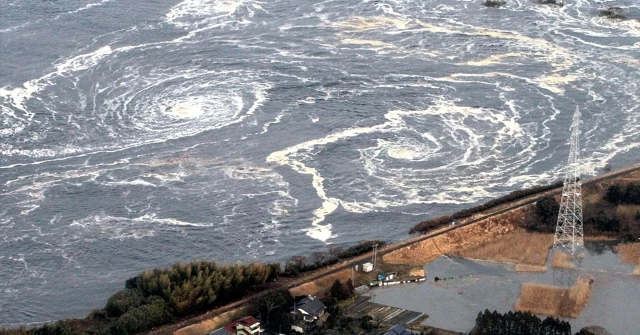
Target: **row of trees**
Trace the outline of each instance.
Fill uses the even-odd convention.
[[[514,312],[510,311],[504,314],[493,311],[486,310],[482,313],[479,313],[476,319],[476,324],[472,334],[477,335],[571,335],[571,325],[566,321],[562,321],[556,318],[548,317],[543,320],[529,312]]]
[[[267,282],[276,280],[280,272],[280,264],[264,264],[254,263],[243,265],[220,265],[214,262],[202,261],[188,263],[178,264],[166,269],[157,269],[144,271],[139,275],[126,281],[125,286],[126,290],[133,290],[144,297],[158,296],[163,299],[172,310],[177,317],[197,312],[238,299],[249,292],[255,291]]]
[[[526,219],[525,222],[526,229],[530,231],[545,232],[554,232],[556,225],[560,206],[553,196],[546,196],[536,202],[534,216]]]
[[[624,240],[637,240],[640,236],[640,212],[632,212],[631,215],[625,215],[623,211],[617,210],[616,205],[632,203],[640,200],[635,198],[636,192],[640,192],[640,188],[638,184],[631,184],[626,187],[615,185],[609,187],[604,199],[616,206],[597,204],[586,205],[584,209],[584,228],[586,234],[601,233],[607,233],[619,235]],[[546,196],[537,202],[533,214],[526,218],[524,222],[525,228],[530,231],[534,231],[551,233],[555,231],[560,206],[553,196]]]
[[[626,241],[637,241],[640,237],[640,210],[634,209],[634,205],[640,205],[640,183],[630,183],[625,185],[616,184],[609,186],[603,198],[609,203],[615,206],[615,215],[610,215],[607,217],[600,215],[594,223],[599,226],[610,228],[610,231],[619,232],[622,239]]]
[[[434,229],[444,225],[449,224],[453,221],[455,221],[467,218],[473,215],[509,202],[516,201],[535,194],[548,191],[562,186],[562,181],[560,181],[549,185],[537,186],[526,189],[514,191],[504,196],[489,201],[481,205],[460,211],[450,215],[437,217],[432,219],[426,220],[419,223],[410,229],[409,233],[426,233]]]
[[[640,205],[640,184],[636,183],[630,183],[625,186],[617,184],[612,185],[608,188],[606,193],[604,199],[609,202],[616,205],[625,204],[629,204]]]
[[[130,334],[148,329],[171,321],[177,317],[188,315],[222,305],[241,298],[247,294],[262,289],[265,283],[275,280],[280,272],[280,264],[263,264],[253,263],[245,265],[220,265],[214,262],[197,261],[190,263],[178,264],[166,269],[157,269],[145,271],[138,275],[126,281],[125,289],[116,293],[109,298],[104,309],[106,318],[110,320],[106,333],[111,334]]]

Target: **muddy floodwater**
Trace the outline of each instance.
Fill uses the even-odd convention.
[[[637,334],[640,324],[638,313],[640,309],[640,276],[632,275],[634,266],[627,264],[622,264],[612,248],[614,243],[587,243],[587,253],[578,267],[578,271],[555,270],[547,263],[548,270],[543,273],[517,273],[514,265],[485,261],[472,260],[456,257],[444,256],[425,266],[427,281],[421,283],[393,286],[377,289],[372,292],[376,303],[427,313],[430,317],[425,321],[425,325],[463,332],[470,330],[474,325],[477,314],[485,309],[494,310],[502,313],[513,310],[523,283],[532,282],[562,286],[579,275],[587,275],[594,279],[590,298],[582,314],[577,319],[567,319],[571,324],[573,332],[590,325],[602,326],[614,334]]]

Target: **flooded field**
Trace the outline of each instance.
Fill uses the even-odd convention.
[[[503,313],[514,309],[522,284],[532,282],[551,285],[565,286],[579,276],[588,276],[594,280],[589,301],[581,315],[574,319],[567,319],[571,324],[574,332],[585,326],[600,325],[615,334],[635,334],[640,327],[640,321],[637,317],[637,312],[640,306],[640,276],[632,275],[635,266],[621,263],[610,242],[588,242],[585,256],[577,267],[577,271],[552,269],[549,258],[546,272],[515,272],[515,265],[485,261],[470,260],[465,258],[444,256],[425,266],[427,281],[422,283],[387,287],[374,290],[376,303],[425,313],[429,315],[425,325],[463,332],[470,330],[474,325],[477,314],[485,309],[494,310]]]

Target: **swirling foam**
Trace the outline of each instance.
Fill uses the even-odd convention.
[[[266,161],[288,166],[298,173],[312,175],[312,185],[323,204],[313,212],[312,226],[308,230],[306,235],[325,242],[332,237],[332,223],[323,223],[327,216],[341,206],[349,212],[368,212],[395,206],[435,202],[446,203],[463,203],[486,197],[490,193],[485,189],[492,185],[486,181],[491,178],[490,174],[484,177],[474,176],[475,182],[467,178],[458,181],[450,180],[443,184],[439,194],[426,196],[418,194],[420,185],[428,180],[434,182],[428,175],[446,173],[459,166],[482,166],[487,160],[495,158],[497,147],[504,142],[518,141],[524,134],[518,123],[499,112],[488,109],[464,107],[440,100],[427,110],[413,111],[390,111],[385,116],[386,122],[375,126],[346,129],[323,138],[307,141],[270,154]],[[378,138],[374,147],[360,149],[362,167],[367,175],[380,181],[381,185],[372,187],[378,189],[381,193],[369,189],[365,195],[369,200],[348,200],[329,195],[324,183],[325,178],[318,169],[310,166],[305,162],[311,159],[313,154],[332,143],[342,142],[355,137],[370,136],[376,137],[383,133],[394,134],[401,134],[408,131],[419,132],[415,127],[407,123],[407,119],[434,119],[443,120],[437,132],[447,136],[449,141],[457,142],[456,149],[462,151],[458,154],[442,151],[444,147],[442,139],[438,139],[427,131],[414,138],[399,137],[398,142]],[[405,168],[385,167],[387,161],[379,155],[383,154],[389,158],[422,162],[438,162],[438,166],[420,171]],[[493,147],[486,147],[481,144],[483,135],[464,123],[467,118],[483,123],[496,135]],[[332,193],[340,192],[332,189]],[[522,145],[532,145],[526,142]]]
[[[266,101],[269,85],[250,73],[239,71],[184,69],[176,69],[174,73],[164,70],[136,74],[131,68],[122,68],[127,74],[113,73],[113,81],[104,83],[98,82],[92,90],[85,92],[77,91],[80,107],[59,104],[57,88],[70,77],[76,82],[106,61],[112,53],[122,51],[105,47],[93,52],[68,59],[56,65],[56,71],[37,79],[25,83],[23,88],[0,88],[0,97],[11,105],[2,107],[1,124],[8,125],[8,129],[0,133],[3,138],[10,136],[21,136],[35,127],[49,130],[26,138],[30,143],[39,144],[37,149],[23,149],[12,145],[10,141],[6,141],[0,148],[5,156],[58,157],[102,150],[110,150],[184,137],[241,122],[245,117],[254,113]],[[36,117],[26,103],[42,105],[52,115],[57,115],[60,108],[78,108],[86,112],[68,116],[67,122],[59,122],[43,113]],[[77,129],[67,143],[43,144],[51,142],[46,137],[57,128],[67,129],[69,123]]]

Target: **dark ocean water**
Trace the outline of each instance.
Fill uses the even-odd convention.
[[[0,5],[0,327],[84,315],[92,308],[102,307],[109,295],[122,287],[126,279],[144,269],[192,259],[213,259],[224,262],[275,261],[365,239],[400,240],[412,225],[427,217],[464,208],[516,189],[559,179],[568,153],[568,126],[577,104],[583,112],[582,153],[585,177],[597,174],[607,162],[614,168],[638,162],[640,154],[640,21],[615,22],[597,17],[597,10],[614,3],[589,0],[573,1],[561,8],[535,5],[530,0],[508,0],[505,9],[486,9],[477,1],[426,0],[364,1],[142,0],[1,0]],[[614,4],[640,16],[640,3],[628,0]]]

